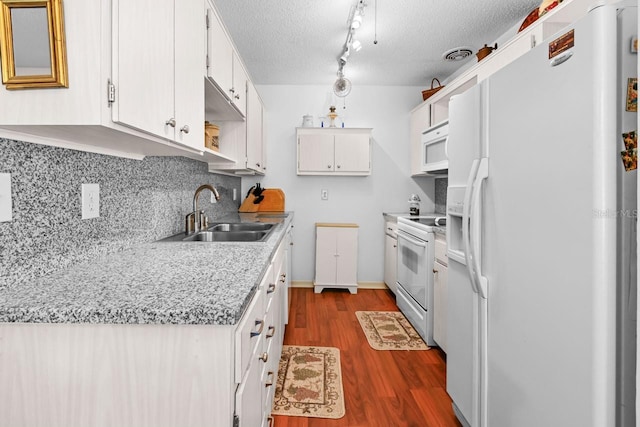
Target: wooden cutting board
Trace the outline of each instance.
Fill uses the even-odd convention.
[[[285,208],[285,196],[284,192],[280,189],[275,188],[273,189],[265,189],[262,193],[264,199],[257,205],[259,211],[274,212],[284,212]]]

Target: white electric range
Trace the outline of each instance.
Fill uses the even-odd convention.
[[[434,214],[430,215],[411,216],[398,216],[398,223],[397,234],[398,238],[397,255],[397,282],[396,303],[401,311],[428,345],[437,345],[433,339],[433,296],[434,240],[435,242],[434,227],[445,225],[445,218],[441,215]]]

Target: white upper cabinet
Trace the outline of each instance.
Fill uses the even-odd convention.
[[[208,44],[207,49],[207,76],[212,79],[215,83],[226,96],[230,98],[232,94],[233,86],[233,62],[234,52],[232,43],[227,35],[223,25],[216,13],[214,13],[212,6],[207,4],[208,9],[207,12],[207,40]]]
[[[208,82],[212,87],[208,88],[206,103],[208,114],[216,116],[221,120],[242,120],[246,114],[246,88],[248,78],[240,57],[235,49],[233,43],[215,9],[213,4],[208,1],[204,4],[206,8],[207,43],[206,52],[207,74]]]
[[[298,175],[369,175],[371,171],[371,129],[341,128],[297,128],[298,156],[297,171]]]
[[[266,166],[266,160],[264,154],[266,150],[264,134],[264,119],[263,115],[264,111],[263,105],[258,93],[253,85],[248,85],[247,90],[247,139],[246,144],[247,168],[255,170],[257,172],[265,172]]]
[[[203,109],[204,31],[201,0],[177,1],[163,0],[157,1],[143,0],[132,2],[120,0],[64,0],[64,27],[67,52],[69,88],[17,90],[10,91],[0,85],[0,137],[126,157],[141,158],[147,155],[181,155],[202,159],[203,143]],[[175,128],[164,123],[175,118]]]
[[[202,150],[204,146],[203,134],[204,118],[204,86],[201,74],[204,62],[201,53],[204,49],[201,26],[202,12],[201,3],[194,1],[180,2],[176,0],[144,0],[133,2],[124,0],[114,0],[113,33],[113,80],[117,95],[112,111],[114,121],[193,148]]]

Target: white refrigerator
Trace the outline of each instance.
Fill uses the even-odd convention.
[[[476,86],[451,99],[449,109],[449,181],[447,209],[447,232],[449,265],[447,331],[447,389],[460,422],[473,427],[606,426],[635,426],[635,410],[636,208],[636,170],[625,171],[621,154],[627,148],[622,135],[637,130],[637,112],[627,111],[629,80],[637,75],[637,54],[632,52],[632,39],[637,37],[637,2],[595,7],[584,18],[562,30]]]

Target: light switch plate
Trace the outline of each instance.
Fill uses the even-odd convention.
[[[82,198],[82,219],[88,219],[95,218],[99,217],[100,198],[99,193],[99,184],[82,184],[82,190],[81,188]]]
[[[12,221],[12,204],[11,181],[11,177],[10,173],[0,173],[0,222],[7,222]]]

